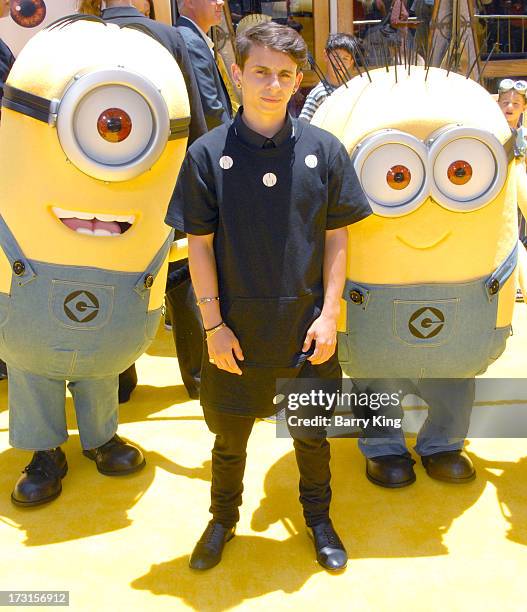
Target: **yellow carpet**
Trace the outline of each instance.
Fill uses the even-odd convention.
[[[70,398],[67,402],[72,436],[64,448],[70,465],[61,497],[49,505],[31,510],[14,508],[9,499],[13,483],[31,455],[8,446],[7,384],[0,382],[0,590],[70,590],[70,608],[77,610],[166,610],[193,609],[201,611],[244,610],[320,610],[513,611],[527,609],[527,440],[472,440],[468,447],[479,476],[472,484],[456,486],[429,480],[420,464],[416,464],[417,483],[403,490],[384,490],[369,483],[364,476],[364,461],[352,439],[332,441],[333,500],[332,515],[351,557],[346,573],[330,576],[314,562],[312,546],[305,533],[297,496],[297,474],[290,440],[276,439],[274,425],[259,421],[250,440],[242,516],[236,538],[227,546],[221,566],[200,575],[187,567],[189,553],[208,520],[211,437],[203,421],[198,401],[189,401],[181,384],[170,333],[161,328],[154,344],[138,363],[140,384],[131,401],[121,408],[120,434],[138,443],[145,451],[148,466],[137,475],[111,479],[99,474],[92,463],[81,455]],[[527,307],[519,306],[515,319],[515,335],[510,339],[507,352],[487,375],[522,377],[527,371]]]

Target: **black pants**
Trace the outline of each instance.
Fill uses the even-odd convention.
[[[211,512],[214,519],[226,527],[233,527],[239,519],[239,507],[242,503],[243,479],[246,461],[246,453],[247,443],[255,421],[253,416],[241,416],[213,410],[203,407],[205,420],[210,431],[216,435],[212,456]],[[330,448],[323,428],[310,428],[308,432],[300,428],[297,432],[290,428],[300,477],[299,485],[300,499],[306,524],[311,527],[328,520],[331,497]],[[341,369],[335,356],[325,364],[315,367],[306,361],[298,377],[310,378],[325,377],[321,385],[326,390],[340,388],[341,378]],[[305,417],[321,413],[320,408],[308,407],[304,412]],[[332,412],[321,411],[327,416]]]
[[[179,366],[183,382],[190,396],[195,398],[199,394],[203,345],[203,331],[201,317],[190,278],[187,259],[170,264],[166,292],[166,305],[172,324],[172,331],[178,359]]]
[[[204,408],[204,415],[209,430],[216,435],[212,456],[211,512],[215,521],[226,527],[233,527],[239,521],[239,507],[242,503],[243,479],[246,461],[246,449],[248,440],[255,421],[254,417],[232,415],[218,412]],[[300,499],[307,525],[312,526],[328,520],[331,497],[330,478],[330,445],[324,436],[316,439],[294,439],[294,448],[300,475]]]

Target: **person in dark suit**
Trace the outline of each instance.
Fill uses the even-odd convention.
[[[213,43],[206,33],[212,26],[217,25],[221,22],[224,0],[178,0],[180,16],[175,23],[178,29],[186,43],[196,77],[208,130],[212,129],[222,124],[230,124],[232,117],[232,108],[227,89],[216,64],[213,53]]]
[[[190,397],[196,399],[199,395],[200,376],[203,342],[203,335],[199,312],[197,308],[188,270],[188,259],[170,263],[166,297],[167,307],[173,323],[173,333],[182,379]],[[128,0],[107,0],[105,10],[100,10],[100,2],[91,0],[79,3],[79,10],[99,14],[105,21],[119,25],[135,25],[150,32],[176,59],[184,77],[189,97],[191,116],[188,145],[208,130],[201,102],[201,98],[193,68],[185,42],[176,28],[148,18]],[[136,365],[132,365],[119,377],[119,403],[127,402],[137,383]],[[181,238],[183,234],[175,236]]]
[[[200,92],[187,47],[181,35],[175,27],[148,18],[134,6],[131,1],[115,0],[107,0],[105,9],[101,11],[101,16],[105,21],[120,25],[137,24],[149,31],[171,52],[178,64],[184,77],[189,97],[191,116],[191,122],[189,128],[189,145],[196,139],[207,131],[203,109],[200,100]]]

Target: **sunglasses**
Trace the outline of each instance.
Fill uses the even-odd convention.
[[[521,80],[515,81],[509,78],[502,80],[499,85],[498,92],[503,93],[513,90],[517,92],[525,97],[527,92],[527,81]]]

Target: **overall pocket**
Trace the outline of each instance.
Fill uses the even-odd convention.
[[[441,346],[447,343],[455,332],[457,326],[459,299],[453,299],[422,301],[406,300],[393,300],[393,334],[397,339],[410,346]]]
[[[9,309],[10,299],[9,294],[0,292],[0,328],[7,322]]]
[[[309,326],[320,315],[320,309],[316,304],[316,297],[311,293],[296,297],[260,298],[234,298],[224,319],[238,338],[245,357],[244,365],[270,367],[289,367],[297,365],[301,360],[303,343]]]
[[[98,330],[104,327],[111,319],[114,302],[114,287],[110,286],[57,280],[53,280],[49,297],[49,310],[52,316],[62,327],[80,330]]]
[[[504,351],[506,347],[506,343],[508,339],[511,334],[512,326],[508,324],[507,326],[501,327],[495,329],[493,334],[492,339],[489,350],[489,354],[488,365],[489,365],[498,359]]]
[[[146,320],[145,329],[145,341],[147,344],[145,350],[151,342],[155,339],[163,309],[163,307],[161,307],[152,311],[148,311]]]

